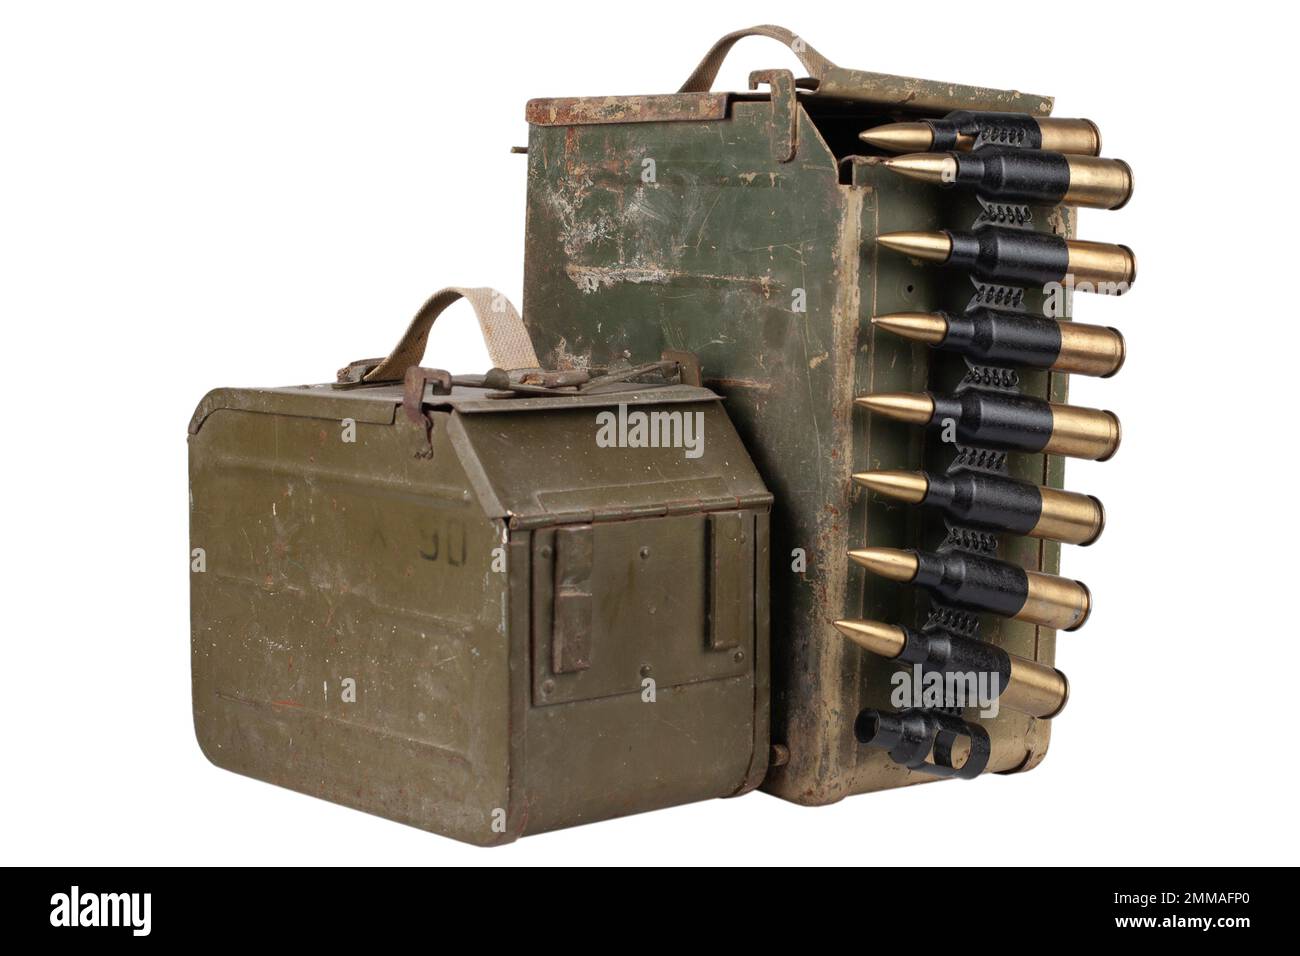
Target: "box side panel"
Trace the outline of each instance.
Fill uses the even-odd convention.
[[[203,550],[204,569],[192,575],[192,676],[195,729],[205,755],[226,769],[470,842],[491,843],[513,838],[502,825],[508,808],[509,680],[506,640],[506,573],[492,573],[493,549],[502,544],[502,529],[481,514],[439,420],[430,450],[422,428],[356,422],[353,442],[339,421],[228,410],[214,411],[190,439],[191,548]]]

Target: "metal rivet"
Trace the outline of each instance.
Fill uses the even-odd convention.
[[[650,549],[646,546],[642,546],[639,551],[639,556],[643,559],[648,558],[650,553]]]

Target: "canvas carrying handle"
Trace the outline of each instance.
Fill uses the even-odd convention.
[[[433,294],[416,314],[397,345],[390,354],[367,372],[362,380],[366,382],[402,381],[409,368],[420,365],[423,360],[429,333],[435,320],[449,306],[463,297],[474,309],[492,364],[507,371],[537,368],[539,364],[530,338],[521,318],[506,296],[489,287],[447,287]]]
[[[729,33],[718,40],[678,91],[679,93],[706,92],[710,91],[724,60],[734,45],[744,37],[761,36],[777,40],[785,45],[795,54],[810,76],[820,80],[829,72],[839,68],[787,28],[775,25],[758,25]]]

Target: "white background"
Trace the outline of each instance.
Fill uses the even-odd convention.
[[[594,4],[6,4],[0,22],[0,323],[3,347],[3,720],[0,853],[6,862],[61,864],[536,863],[1197,864],[1296,862],[1296,649],[1295,492],[1297,239],[1295,37],[1280,4],[999,3],[676,4],[657,2]],[[327,381],[346,360],[386,352],[426,294],[446,284],[495,285],[520,302],[526,158],[508,152],[526,141],[523,105],[530,96],[673,92],[720,34],[757,22],[783,22],[843,66],[1056,94],[1058,115],[1097,119],[1111,154],[1136,168],[1137,196],[1122,212],[1084,212],[1080,236],[1132,245],[1142,268],[1131,296],[1077,302],[1076,319],[1122,327],[1131,356],[1117,379],[1073,381],[1073,401],[1121,413],[1126,442],[1111,463],[1069,463],[1068,484],[1106,501],[1110,525],[1096,548],[1067,550],[1062,570],[1091,584],[1098,606],[1087,629],[1061,638],[1058,660],[1075,689],[1044,764],[1032,773],[862,796],[813,810],[754,793],[526,839],[508,848],[483,851],[213,768],[193,741],[189,695],[186,420],[210,387]],[[434,332],[429,363],[469,372],[487,364],[467,308],[460,306]],[[717,88],[742,89],[750,68],[799,66],[779,44],[754,38],[734,49]],[[924,832],[898,824],[904,818],[932,821]]]

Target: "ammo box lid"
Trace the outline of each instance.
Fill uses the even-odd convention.
[[[697,386],[614,383],[589,392],[503,398],[484,388],[455,386],[449,395],[425,395],[424,406],[441,423],[485,515],[508,520],[513,528],[769,506],[773,501],[714,391]],[[210,415],[225,410],[336,421],[351,419],[358,424],[416,429],[399,412],[403,396],[400,384],[345,389],[324,384],[262,389],[222,388],[205,395],[188,425],[190,436],[196,436]],[[596,439],[601,411],[611,413],[606,420],[619,428],[626,410],[697,416],[687,426],[686,437],[702,436],[698,455],[688,456],[684,447],[599,447]]]
[[[1047,116],[1053,108],[1052,96],[846,68],[835,64],[790,30],[776,25],[765,24],[732,32],[721,38],[676,93],[666,94],[534,98],[526,106],[526,122],[539,126],[573,126],[604,124],[718,121],[728,119],[731,105],[738,101],[772,99],[772,93],[754,93],[759,85],[779,82],[776,75],[788,71],[762,70],[751,73],[749,92],[716,92],[711,89],[721,64],[738,39],[760,35],[787,45],[807,71],[804,77],[789,76],[789,92],[806,105],[815,101],[856,104],[892,113],[946,113],[952,110],[1011,111]]]

